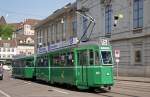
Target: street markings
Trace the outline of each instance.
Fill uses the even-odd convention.
[[[60,93],[67,94],[68,95],[70,93],[66,92],[56,89],[52,89],[52,90]]]
[[[7,97],[11,97],[11,96],[4,92],[5,91],[0,90],[0,93]]]
[[[23,82],[27,85],[31,84],[29,81],[25,82],[27,81]]]

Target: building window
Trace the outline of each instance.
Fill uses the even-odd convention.
[[[10,52],[10,48],[9,49],[8,47],[7,52]]]
[[[33,53],[29,52],[28,51],[28,55],[31,55]]]
[[[139,28],[143,27],[143,0],[134,0],[133,3],[133,28]]]
[[[53,23],[52,25],[51,32],[51,43],[53,43],[55,38],[54,35],[55,31],[55,27]]]
[[[39,35],[40,39],[40,43],[42,43],[42,39],[43,41],[42,37],[43,39],[42,32],[40,29],[40,37]]]
[[[87,29],[89,28],[87,28],[88,24],[87,26],[88,20],[86,17],[83,17],[82,19],[83,25],[82,23],[83,29],[83,34],[86,33],[87,33]],[[87,39],[87,34],[85,34],[83,38],[83,40]]]
[[[77,36],[77,20],[75,16],[72,23],[73,36],[75,36],[73,37]]]
[[[142,57],[142,55],[140,50],[136,50],[135,53],[135,63],[141,63],[142,61],[141,57],[142,59],[141,55]]]
[[[10,45],[10,43],[4,43],[4,45],[3,43],[4,47],[9,47]]]
[[[134,54],[134,59],[133,60],[135,65],[142,65],[143,63],[143,59],[142,61],[143,55],[143,47],[142,43],[137,43],[132,46],[134,46],[133,51],[134,51],[133,56]]]
[[[54,40],[56,43],[57,37],[57,24],[55,24],[54,27]]]
[[[10,55],[7,55],[7,58],[10,58]]]
[[[7,56],[4,54],[3,57],[4,58]]]
[[[59,23],[57,23],[56,26],[56,31],[55,29],[56,35],[56,42],[59,42],[59,33],[60,35],[59,30]]]
[[[3,52],[7,51],[5,50],[7,49],[3,48]]]
[[[47,40],[46,38],[46,43],[48,46],[49,38],[49,28],[46,29],[46,34],[47,38],[46,36]]]
[[[12,48],[12,52],[14,52],[14,48]]]
[[[105,33],[106,35],[110,35],[112,30],[112,6],[111,5],[107,5],[105,8]]]

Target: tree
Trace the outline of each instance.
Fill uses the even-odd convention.
[[[6,39],[11,38],[14,30],[14,27],[11,25],[6,25],[8,24],[4,25],[0,25],[0,36],[2,39]]]

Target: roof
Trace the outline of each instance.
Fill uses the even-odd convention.
[[[24,24],[27,24],[33,26],[37,24],[40,20],[34,19],[26,19],[24,22]]]
[[[36,25],[35,24],[35,29],[46,23],[51,20],[52,20],[58,16],[66,12],[68,12],[72,10],[72,9],[76,9],[76,2],[72,4],[70,3],[68,4],[64,7],[60,9],[57,9],[57,10],[53,12],[54,13],[48,16],[48,17],[41,21]]]
[[[0,40],[0,47],[6,47],[4,46],[8,47],[6,46],[10,47],[17,47],[17,44],[15,40],[14,39],[12,40]],[[6,44],[7,44],[8,45],[6,45]]]
[[[7,24],[5,18],[2,16],[0,16],[0,25],[2,25]]]
[[[12,23],[9,25],[13,25],[17,31],[18,30],[25,28],[24,27],[24,25],[28,24],[29,25],[34,26],[41,20],[33,19],[27,19],[23,22],[17,23]]]

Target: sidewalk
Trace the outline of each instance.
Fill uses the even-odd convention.
[[[115,76],[115,80],[124,81],[130,81],[137,82],[150,83],[150,78],[144,77],[127,77],[119,76],[117,80]]]

